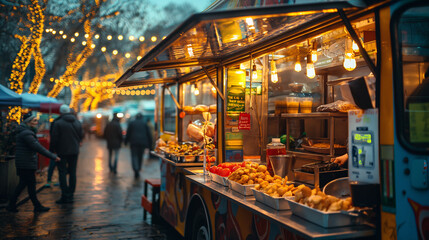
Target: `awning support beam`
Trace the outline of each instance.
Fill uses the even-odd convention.
[[[210,81],[213,86],[213,88],[214,86],[218,94],[222,99],[224,102],[225,100],[223,93],[219,90],[219,89],[217,85],[212,78],[211,78],[209,73],[207,69],[205,68],[207,67],[202,66],[202,68],[204,71],[206,75]]]
[[[363,46],[358,36],[352,26],[343,9],[337,9],[340,16],[345,26],[351,37],[357,45],[358,45],[360,54],[362,55],[364,59],[374,76],[379,76],[378,73],[377,68],[374,63],[369,56],[367,52]]]
[[[175,103],[178,109],[182,110],[182,108],[173,94],[169,88],[169,86],[165,85],[164,84],[165,89],[169,92],[172,99]]]

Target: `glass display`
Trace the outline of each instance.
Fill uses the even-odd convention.
[[[170,91],[165,90],[164,101],[164,123],[163,121],[164,129],[163,127],[164,132],[176,133],[176,117],[177,113],[176,109],[177,109],[176,105],[170,93],[171,92],[176,99],[177,99],[177,85],[173,85],[169,87]]]
[[[404,12],[399,21],[398,29],[402,58],[402,72],[403,98],[404,108],[402,120],[405,124],[402,133],[407,142],[413,146],[422,149],[428,149],[429,143],[429,37],[429,7],[421,7],[419,8],[410,8]]]

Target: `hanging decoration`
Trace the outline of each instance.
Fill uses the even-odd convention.
[[[43,35],[44,23],[44,16],[41,8],[39,4],[38,0],[31,0],[32,5],[29,8],[31,16],[32,27],[31,28],[31,33],[30,46],[33,50],[33,56],[35,60],[35,66],[36,74],[30,86],[29,93],[37,94],[38,90],[46,71],[44,61],[41,53],[40,46],[41,40]]]

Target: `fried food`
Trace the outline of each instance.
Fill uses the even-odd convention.
[[[311,189],[308,186],[301,185],[294,191],[295,197],[295,201],[321,211],[329,212],[343,210],[351,210],[353,209],[351,197],[343,200],[330,195],[327,195],[321,191],[318,187]]]

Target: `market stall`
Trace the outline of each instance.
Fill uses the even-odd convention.
[[[161,136],[155,155],[159,157],[161,165],[161,186],[160,215],[181,234],[190,239],[264,239],[270,237],[282,238],[337,239],[378,237],[380,233],[375,230],[380,225],[379,123],[380,91],[379,87],[382,72],[379,28],[380,14],[389,8],[390,1],[359,6],[343,1],[263,7],[206,12],[192,16],[118,79],[117,87],[129,87],[142,84],[162,84],[158,91],[160,97],[159,108]],[[328,192],[324,186],[345,182],[339,192]],[[347,165],[330,163],[330,159],[349,155]],[[373,198],[368,197],[368,190],[374,191]],[[385,179],[390,171],[383,168]]]

